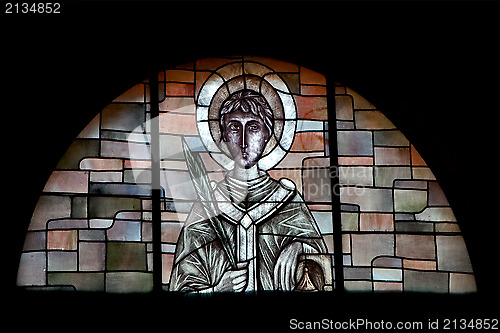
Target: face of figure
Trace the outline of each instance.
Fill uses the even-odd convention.
[[[270,135],[269,131],[265,125],[264,121],[259,117],[249,112],[245,112],[239,110],[226,114],[222,125],[223,137],[236,164],[244,168],[249,169],[257,163],[263,152]]]

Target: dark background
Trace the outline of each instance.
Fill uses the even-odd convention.
[[[424,322],[436,318],[499,318],[499,177],[499,104],[499,5],[498,1],[338,2],[210,2],[63,1],[60,15],[6,14],[2,3],[0,22],[2,141],[2,283],[0,328],[10,331],[287,331],[290,318],[307,321],[329,318],[337,321],[362,318],[380,321],[415,320]],[[463,296],[422,294],[383,295],[363,294],[267,295],[257,298],[231,295],[200,299],[163,295],[106,295],[98,293],[45,293],[27,292],[15,286],[18,264],[26,230],[38,198],[52,170],[71,142],[92,118],[115,97],[152,73],[199,58],[240,54],[267,56],[303,65],[352,88],[383,111],[416,147],[435,174],[457,216],[468,248],[478,286],[478,294]]]

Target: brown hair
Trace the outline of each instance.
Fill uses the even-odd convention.
[[[226,114],[240,110],[243,112],[249,112],[261,118],[269,131],[272,135],[274,125],[273,112],[263,95],[251,90],[240,90],[230,95],[223,103],[219,113],[219,121],[222,128],[224,117]]]

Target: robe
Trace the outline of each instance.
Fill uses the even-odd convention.
[[[224,180],[213,186],[219,212],[218,216],[227,234],[234,257],[240,262],[249,261],[249,281],[246,291],[275,290],[274,279],[274,268],[281,251],[292,242],[300,242],[303,246],[303,251],[310,253],[326,253],[326,246],[312,215],[297,191],[293,182],[287,179],[275,180],[267,174],[246,183],[228,176]],[[196,202],[193,207],[179,236],[170,283],[169,290],[191,292],[210,290],[218,284],[225,272],[232,269],[228,256],[208,219],[207,211],[201,202]]]

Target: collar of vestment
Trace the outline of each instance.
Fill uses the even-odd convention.
[[[244,224],[246,227],[252,223],[257,224],[263,222],[268,217],[276,212],[291,199],[296,190],[295,185],[292,181],[285,178],[280,179],[278,182],[274,180],[267,173],[262,176],[247,182],[236,179],[228,176],[221,182],[218,185],[214,192],[218,207],[221,214],[230,222],[236,224]],[[253,199],[247,207],[240,204],[243,197]]]

